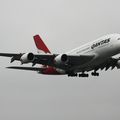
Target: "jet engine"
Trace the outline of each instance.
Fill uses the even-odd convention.
[[[55,62],[55,63],[59,65],[64,64],[68,62],[68,56],[66,54],[63,54],[56,56],[54,60]]]
[[[23,64],[31,62],[34,60],[34,54],[32,53],[26,53],[22,55],[20,59],[21,63]]]
[[[119,70],[120,68],[120,60],[118,60],[117,63],[117,65],[116,65]]]

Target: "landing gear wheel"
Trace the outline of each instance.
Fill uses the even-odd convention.
[[[79,77],[89,77],[89,75],[87,74],[81,73],[83,74],[79,74]]]
[[[72,73],[67,75],[69,76],[67,77],[77,77],[79,75],[76,73]]]
[[[95,72],[92,72],[91,75],[94,76],[99,76],[99,73]]]

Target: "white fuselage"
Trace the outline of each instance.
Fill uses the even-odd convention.
[[[87,71],[93,70],[92,69],[93,67],[98,65],[106,60],[106,59],[111,57],[119,53],[120,53],[120,34],[109,34],[111,35],[107,35],[96,40],[92,42],[86,44],[82,46],[72,50],[72,51],[66,53],[69,55],[79,55],[77,56],[84,55],[93,55],[95,56],[92,60],[85,64],[78,66],[77,67],[76,72],[80,72],[84,70]]]

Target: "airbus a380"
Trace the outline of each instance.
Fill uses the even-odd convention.
[[[8,67],[6,68],[12,69],[25,70],[36,71],[40,74],[53,75],[67,75],[70,77],[87,77],[89,76],[88,72],[92,71],[91,74],[93,76],[99,76],[98,70],[100,69],[103,70],[103,69],[108,70],[109,68],[114,69],[116,66],[119,70],[120,66],[120,58],[115,58],[114,56],[120,53],[120,34],[111,34],[102,37],[94,41],[81,46],[70,51],[62,54],[52,54],[39,35],[36,35],[33,37],[37,48],[39,52],[37,54],[31,53],[33,52],[25,53],[17,53],[19,54],[13,53],[0,53],[0,56],[9,57],[11,57],[11,63],[16,60],[21,62],[23,64],[32,63],[32,67],[28,67],[14,66]],[[37,64],[41,64],[41,67],[33,67]]]

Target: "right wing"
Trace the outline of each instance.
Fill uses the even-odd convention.
[[[106,72],[110,67],[112,71],[116,66],[119,70],[120,68],[120,63],[119,65],[120,58],[108,58],[107,60],[97,66],[94,67],[96,68],[92,68],[97,71],[97,70],[101,69],[101,70],[105,69]]]

